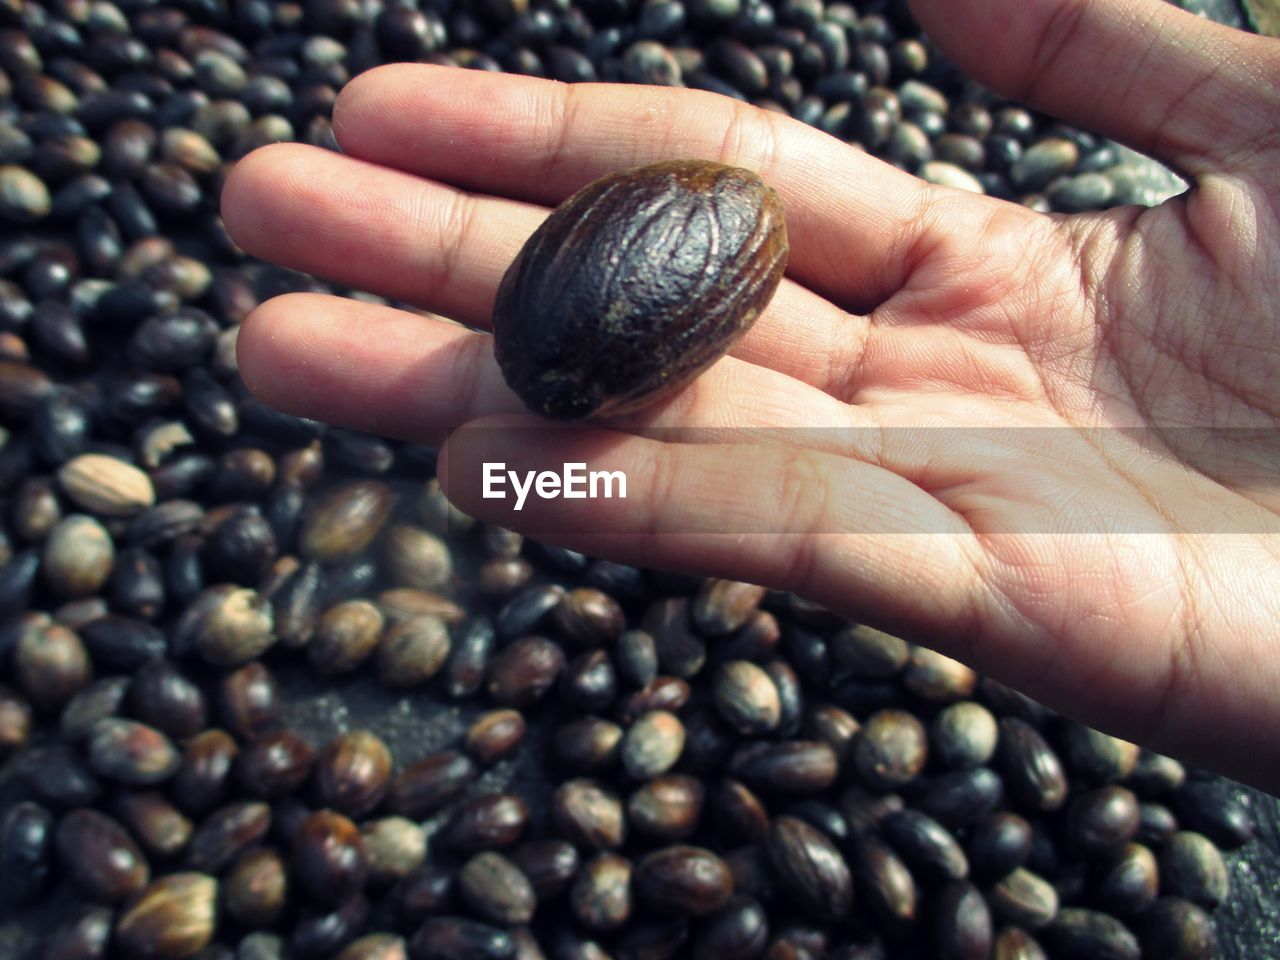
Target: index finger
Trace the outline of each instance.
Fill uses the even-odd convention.
[[[594,178],[618,169],[671,158],[698,157],[751,168],[783,196],[791,243],[789,275],[848,309],[865,313],[902,287],[932,218],[925,214],[938,192],[913,177],[800,122],[714,94],[692,90],[609,84],[566,84],[525,77],[418,64],[379,66],[353,80],[341,92],[334,110],[334,131],[344,153],[479,192],[554,205]]]

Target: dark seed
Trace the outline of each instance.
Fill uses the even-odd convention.
[[[132,714],[139,720],[172,737],[180,739],[193,736],[206,727],[207,714],[204,696],[199,687],[181,673],[169,661],[155,660],[142,667],[135,675],[129,686],[129,703]]]
[[[175,801],[185,812],[197,816],[205,815],[222,803],[229,788],[228,780],[239,750],[234,740],[224,730],[210,729],[189,740],[185,744],[180,766],[172,784],[172,795]]]
[[[985,960],[990,956],[993,936],[991,916],[983,897],[973,885],[961,882],[953,882],[944,887],[938,894],[933,906],[933,938],[938,960]]]
[[[983,879],[996,879],[1023,865],[1029,856],[1032,843],[1032,830],[1030,824],[1019,815],[1007,812],[998,812],[985,817],[978,821],[970,834],[967,848],[974,875]]]
[[[703,787],[695,777],[679,774],[669,774],[655,778],[632,793],[627,804],[628,817],[632,827],[641,834],[667,841],[684,839],[696,829],[703,805]]]
[[[461,895],[475,913],[485,920],[505,926],[515,926],[526,924],[532,919],[536,905],[535,891],[529,881],[512,861],[495,852],[483,852],[472,857],[459,871],[458,884]]]
[[[316,777],[317,793],[321,803],[356,818],[362,817],[376,808],[386,794],[389,786],[391,763],[391,753],[381,739],[367,731],[354,731],[334,738],[322,750],[316,762]]]
[[[484,850],[510,846],[519,839],[528,822],[529,812],[524,800],[515,794],[499,794],[476,798],[459,810],[448,831],[447,837],[450,844],[458,849],[466,851]]]
[[[831,786],[838,774],[838,763],[834,751],[825,743],[809,741],[788,741],[779,743],[758,743],[739,749],[731,759],[730,769],[752,786],[765,793],[800,795],[816,793]]]
[[[638,895],[656,909],[682,916],[703,916],[722,907],[732,895],[734,887],[733,875],[723,861],[709,850],[688,846],[672,846],[651,853],[640,861],[635,871],[635,884]]]
[[[1044,932],[1043,937],[1053,957],[1065,960],[1139,960],[1141,952],[1137,939],[1121,922],[1104,913],[1074,908],[1061,909],[1056,919]]]
[[[226,726],[242,739],[250,739],[260,734],[274,724],[278,715],[278,696],[275,679],[266,667],[255,661],[225,676],[220,685],[220,713]]]
[[[894,936],[900,935],[915,919],[919,897],[916,885],[910,870],[886,843],[872,833],[860,833],[853,839],[850,849],[850,865],[859,895]]]
[[[778,873],[782,888],[807,913],[821,921],[840,921],[851,911],[854,898],[853,881],[847,864],[831,840],[808,824],[794,817],[784,816],[775,819],[770,826],[766,846],[771,864]]]
[[[360,891],[365,882],[367,866],[359,830],[349,819],[333,811],[323,810],[310,815],[303,820],[295,836],[292,861],[296,879],[314,898],[327,905],[338,906]]]
[[[205,873],[217,874],[239,854],[265,837],[271,825],[271,813],[267,804],[259,802],[236,802],[214,811],[195,830],[186,851],[185,867]]]
[[[1192,901],[1208,909],[1214,909],[1225,900],[1230,890],[1230,880],[1221,854],[1207,837],[1191,831],[1180,831],[1170,838],[1160,855],[1160,880],[1162,893]]]
[[[575,847],[563,841],[555,840],[526,841],[515,847],[509,856],[530,882],[540,903],[553,900],[566,890],[579,869],[579,856]]]
[[[114,806],[119,817],[150,853],[162,859],[176,856],[186,845],[192,836],[193,824],[159,792],[131,792],[118,795]]]
[[[489,669],[488,690],[491,697],[500,705],[525,709],[539,700],[551,689],[565,663],[564,654],[560,647],[551,641],[540,637],[527,637],[504,648],[494,659]]]
[[[83,895],[89,899],[106,904],[117,904],[143,889],[149,880],[150,871],[144,855],[121,825],[111,818],[92,810],[78,810],[66,815],[58,825],[56,839],[60,860],[64,869]]]
[[[1188,901],[1174,897],[1161,897],[1143,917],[1140,923],[1139,934],[1144,957],[1159,958],[1163,960],[1209,960],[1218,955],[1217,942],[1213,921],[1201,908]]]
[[[573,917],[586,929],[596,932],[605,932],[617,929],[626,923],[632,913],[632,863],[625,858],[611,853],[601,853],[585,863],[578,872],[571,888],[569,902]]]
[[[1072,800],[1067,812],[1067,827],[1069,839],[1076,848],[1087,856],[1114,851],[1130,841],[1137,832],[1140,817],[1138,801],[1132,792],[1120,786],[1106,786],[1077,796]]]
[[[886,816],[881,822],[884,836],[904,860],[919,873],[939,879],[950,880],[962,880],[967,877],[969,868],[968,860],[962,848],[950,832],[935,820],[916,810],[903,810]]]
[[[755,664],[745,660],[734,660],[720,667],[713,681],[712,692],[717,709],[728,724],[743,736],[758,736],[775,730],[781,721],[781,705],[777,688],[768,673]]]
[[[93,906],[80,909],[53,932],[46,944],[42,960],[102,960],[106,957],[112,930],[113,911],[107,907]]]
[[[92,728],[88,743],[89,764],[102,776],[127,784],[142,786],[163,782],[177,772],[182,761],[172,743],[158,730],[140,723],[121,719],[108,718],[100,721]]]
[[[1024,868],[1018,868],[1003,877],[992,889],[989,897],[992,909],[1004,920],[1010,924],[1033,930],[1039,929],[1052,921],[1058,912],[1059,897],[1053,886],[1040,876]]]
[[[871,716],[863,725],[854,746],[854,760],[856,768],[864,783],[874,789],[893,790],[913,780],[922,771],[927,755],[927,735],[924,727],[914,715],[901,710],[882,710]]]
[[[621,801],[602,786],[590,780],[578,779],[565,782],[553,793],[551,804],[552,820],[558,832],[576,846],[588,849],[616,849],[622,846],[626,836],[626,822]]]
[[[1147,908],[1156,899],[1159,885],[1159,874],[1156,859],[1150,849],[1137,843],[1130,843],[1106,861],[1100,873],[1097,889],[1097,900],[1110,912],[1122,915],[1136,914]]]
[[[278,854],[273,849],[262,848],[245,851],[236,861],[229,871],[223,885],[223,903],[227,913],[234,922],[250,929],[260,929],[272,926],[283,911],[288,891],[288,881],[285,866]]]
[[[438,811],[460,795],[466,786],[479,774],[475,764],[463,754],[452,751],[444,751],[429,756],[407,768],[393,779],[389,793],[389,806],[393,812],[414,819],[423,819]]]
[[[509,934],[499,928],[482,923],[457,917],[438,916],[427,920],[410,941],[409,952],[412,960],[514,960],[516,953],[515,942]]]
[[[53,844],[54,824],[52,814],[37,804],[25,800],[12,806],[0,822],[0,895],[8,905],[18,906],[31,901],[44,892],[51,875],[51,849]]]
[[[519,712],[509,709],[500,709],[485,713],[476,719],[467,731],[465,745],[467,753],[479,763],[488,765],[496,762],[518,748],[525,734],[526,726],[524,718]]]
[[[1056,754],[1040,734],[1026,722],[1013,717],[1001,719],[998,759],[1007,784],[1017,798],[1033,810],[1048,811],[1057,809],[1065,802],[1068,788],[1065,773]]]

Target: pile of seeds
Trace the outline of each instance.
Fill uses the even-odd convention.
[[[1081,727],[948,659],[756,586],[639,570],[539,544],[457,514],[433,482],[434,452],[273,412],[247,395],[234,364],[238,323],[267,296],[329,285],[244,259],[221,227],[216,200],[227,166],[262,143],[294,139],[331,147],[330,107],[349,76],[380,62],[408,59],[581,80],[687,84],[788,112],[929,179],[1068,211],[1128,199],[1133,177],[1105,144],[992,97],[960,78],[920,36],[901,5],[742,0],[484,0],[429,3],[235,0],[0,0],[0,790],[0,911],[58,916],[56,930],[31,929],[21,959],[466,960],[684,957],[995,960],[1213,957],[1212,911],[1229,893],[1222,853],[1251,839],[1249,813],[1216,785],[1161,757]],[[353,728],[332,737],[291,721],[296,690],[367,681],[435,732],[418,739]]]

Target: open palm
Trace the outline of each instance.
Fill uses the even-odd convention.
[[[1156,0],[984,0],[960,5],[918,1],[917,14],[951,56],[992,87],[1165,159],[1194,181],[1194,190],[1159,207],[1060,218],[924,184],[804,125],[709,94],[638,87],[581,86],[415,65],[380,68],[350,83],[336,105],[333,127],[345,156],[297,145],[270,146],[241,161],[228,181],[223,207],[230,231],[248,252],[451,317],[463,326],[371,304],[303,294],[268,301],[246,321],[240,337],[241,374],[253,392],[278,408],[393,436],[440,441],[459,424],[503,427],[457,433],[445,449],[448,492],[466,510],[602,556],[744,579],[792,590],[956,656],[1086,721],[1264,786],[1280,789],[1280,658],[1273,654],[1280,615],[1280,345],[1273,334],[1280,272],[1280,45],[1204,23]],[[501,381],[485,328],[501,274],[549,208],[595,177],[622,167],[687,155],[754,168],[784,196],[792,248],[788,279],[751,333],[689,389],[643,417],[566,435],[514,428],[535,423]],[[629,475],[628,501],[530,503],[521,514],[480,496],[479,464],[490,459],[523,471],[581,460]]]

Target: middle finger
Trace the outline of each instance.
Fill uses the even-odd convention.
[[[284,143],[255,151],[235,166],[223,192],[223,209],[228,229],[241,247],[251,254],[352,287],[419,306],[477,328],[488,329],[497,288],[508,265],[549,211],[535,204],[471,194],[412,175],[310,146]],[[827,390],[831,378],[856,365],[869,332],[866,318],[848,314],[806,289],[785,279],[769,308],[731,353]]]

